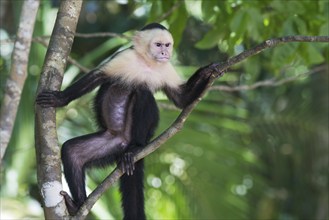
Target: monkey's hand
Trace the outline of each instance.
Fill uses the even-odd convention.
[[[219,64],[217,63],[212,63],[204,67],[202,67],[202,73],[208,76],[208,77],[212,76],[218,78],[216,77],[220,77],[223,76],[225,72],[218,72],[218,68]]]
[[[45,108],[52,107],[61,107],[67,105],[68,103],[67,99],[65,97],[62,92],[58,91],[43,91],[37,96],[36,101],[37,104]]]
[[[131,152],[127,152],[125,153],[124,153],[122,157],[121,157],[119,161],[119,165],[122,171],[126,173],[129,176],[133,175],[134,169],[135,171],[134,158],[134,154]]]

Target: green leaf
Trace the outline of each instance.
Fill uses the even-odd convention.
[[[295,17],[294,20],[295,26],[296,24],[297,34],[304,35],[306,35],[308,33],[307,30],[307,26],[304,20],[300,19],[299,17]]]
[[[247,20],[245,15],[244,18],[243,18],[241,26],[243,25],[243,26],[247,27],[249,36],[256,41],[262,40],[261,39],[259,30],[263,27],[263,18],[261,14],[259,9],[254,8],[250,8],[247,12],[248,13]],[[243,31],[243,30],[240,31],[239,35],[241,36],[244,32],[240,32]],[[248,21],[248,25],[247,23]]]
[[[195,47],[199,49],[209,49],[215,47],[218,43],[221,35],[221,31],[220,29],[216,27],[210,31],[204,36],[202,40],[201,40],[195,44]]]
[[[293,23],[294,23],[294,18],[288,18],[283,24],[282,31],[284,35],[295,35],[296,33]]]
[[[216,14],[214,10],[217,5],[218,5],[217,1],[202,1],[201,5],[202,9],[202,16],[205,21],[210,22],[212,20],[214,20],[214,16],[216,16]]]
[[[296,59],[296,52],[298,48],[299,44],[300,43],[290,43],[277,48],[276,47],[273,53],[272,60],[272,62],[276,68],[281,68],[286,64],[291,62],[291,61]]]
[[[151,9],[148,15],[148,23],[149,23],[153,22],[159,18],[160,15],[164,13],[163,10],[162,2],[164,1],[153,1],[151,5]]]
[[[183,33],[185,29],[186,23],[188,18],[186,9],[184,8],[181,10],[177,10],[172,14],[173,19],[170,19],[170,31],[172,34],[174,39],[175,45],[177,47],[182,39]]]
[[[259,65],[260,61],[259,60],[259,56],[255,56],[248,59],[248,62],[244,62],[243,64],[246,69],[247,75],[248,73],[251,77],[253,81],[258,78],[258,75],[261,69],[261,65]]]
[[[307,48],[308,58],[310,64],[318,64],[323,62],[324,60],[324,58],[320,52],[320,51],[315,48],[317,47],[311,44],[307,44]]]
[[[321,26],[319,33],[319,35],[324,35],[328,36],[329,34],[329,22],[327,21],[326,23]]]
[[[283,4],[284,3],[280,0],[275,0],[269,5],[272,7],[276,10],[281,13],[292,14],[301,14],[305,12],[305,8],[302,2],[300,1],[288,1]]]
[[[239,10],[234,16],[230,23],[230,27],[231,31],[236,33],[239,32],[241,33],[241,29],[245,29],[245,28],[242,24],[244,21],[246,13],[245,10]]]

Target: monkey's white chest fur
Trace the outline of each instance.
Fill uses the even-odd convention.
[[[137,54],[135,50],[131,49],[126,50],[121,52],[108,62],[107,62],[100,66],[100,69],[106,73],[107,75],[115,77],[119,79],[124,83],[128,85],[145,85],[153,92],[157,90],[161,89],[166,86],[176,88],[183,82],[173,67],[170,62],[164,63],[151,62],[147,62],[144,58]]]

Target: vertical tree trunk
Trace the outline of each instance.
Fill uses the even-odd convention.
[[[67,214],[64,201],[60,193],[62,189],[61,176],[61,167],[60,150],[57,139],[56,130],[56,113],[54,108],[42,108],[36,105],[35,126],[35,132],[37,168],[38,183],[43,200],[44,213],[46,219],[63,219]],[[38,88],[38,93],[43,90],[60,90],[64,72],[73,41],[80,12],[82,5],[82,0],[62,0],[60,6],[53,31],[50,40]]]
[[[37,12],[40,4],[40,0],[27,0],[23,3],[14,49],[12,56],[12,62],[11,66],[10,75],[6,83],[6,87],[4,99],[2,105],[0,117],[0,136],[1,134],[0,143],[0,155],[2,160],[11,137],[12,132],[14,125],[23,87],[27,76],[27,70],[28,60],[32,38]]]

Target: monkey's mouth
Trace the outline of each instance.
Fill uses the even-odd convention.
[[[157,60],[159,62],[168,62],[170,58],[171,57],[157,57],[156,61]]]

